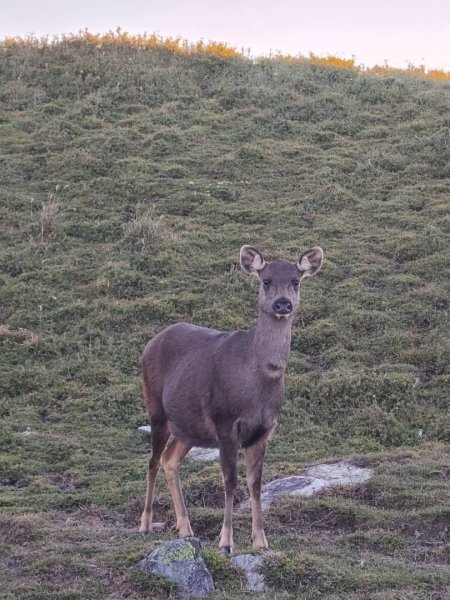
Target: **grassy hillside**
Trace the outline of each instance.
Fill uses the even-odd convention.
[[[335,490],[312,500],[289,500],[269,512],[267,532],[273,551],[266,570],[276,589],[292,598],[407,599],[449,598],[450,438],[448,285],[450,164],[450,85],[406,77],[374,78],[347,70],[199,54],[184,56],[166,50],[67,42],[52,47],[0,46],[0,195],[2,222],[0,308],[0,447],[1,518],[0,577],[7,599],[160,599],[172,593],[164,583],[135,574],[128,568],[163,539],[171,539],[174,514],[162,476],[158,483],[158,520],[167,520],[167,532],[143,541],[135,533],[144,493],[148,445],[135,431],[145,420],[139,381],[139,357],[147,338],[168,324],[183,320],[219,329],[248,328],[255,324],[256,284],[238,268],[238,251],[243,242],[259,246],[268,257],[297,257],[301,251],[320,243],[327,259],[319,276],[303,284],[303,306],[295,327],[282,420],[267,457],[265,479],[298,473],[304,465],[347,456],[376,468],[374,481],[349,491]],[[203,538],[218,585],[217,598],[241,598],[237,575],[215,551],[222,515],[222,486],[218,465],[185,465],[184,486],[195,532]],[[249,517],[237,517],[235,539],[238,552],[249,547]],[[242,467],[238,498],[246,496]]]

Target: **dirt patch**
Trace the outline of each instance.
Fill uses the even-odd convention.
[[[120,526],[121,522],[120,515],[117,513],[105,507],[94,505],[89,505],[91,506],[81,507],[73,511],[59,514],[53,523],[62,527],[76,527],[83,526],[94,529],[100,529]]]
[[[0,567],[4,569],[12,574],[19,574],[31,563],[24,556],[16,555],[18,556],[5,557],[4,559],[0,559]]]
[[[36,521],[26,517],[13,517],[9,519],[5,518],[0,518],[0,539],[2,539],[3,543],[18,544],[23,545],[32,542],[38,538],[39,534],[39,525]]]
[[[190,516],[191,525],[196,536],[200,537],[203,540],[216,541],[220,533],[223,520],[223,514],[221,511],[193,510]],[[237,527],[237,522],[235,521],[233,526]]]
[[[144,498],[142,494],[142,497],[132,499],[123,505],[120,510],[121,512],[121,518],[124,526],[131,528],[138,528],[144,505]],[[154,522],[169,522],[173,511],[171,498],[167,495],[159,495],[154,498],[153,507]]]
[[[414,538],[423,542],[434,544],[438,543],[443,544],[450,544],[450,525],[448,519],[437,519],[432,521],[421,520],[420,522],[416,522],[402,523],[399,528],[403,534]]]
[[[414,544],[410,551],[406,555],[407,559],[415,563],[422,563],[433,566],[436,565],[450,565],[450,544],[435,544],[430,542],[428,543],[420,543]]]
[[[187,508],[192,507],[219,508],[224,508],[224,489],[222,483],[211,480],[207,480],[200,485],[192,485],[185,493],[185,497]],[[234,505],[236,506],[247,499],[248,495],[246,489],[240,486],[235,490]]]
[[[372,525],[371,521],[372,515],[368,510],[339,500],[335,501],[333,497],[328,499],[325,492],[311,502],[306,499],[294,498],[282,501],[271,507],[268,518],[286,527],[304,531],[309,530],[332,530],[336,533],[347,531],[353,531],[358,528],[364,528]]]

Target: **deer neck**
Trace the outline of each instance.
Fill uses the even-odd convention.
[[[257,366],[266,369],[283,374],[286,367],[290,354],[292,318],[277,318],[260,311],[252,342],[252,355]]]

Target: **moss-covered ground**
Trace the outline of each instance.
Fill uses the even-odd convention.
[[[303,306],[294,328],[292,359],[288,368],[286,403],[267,457],[265,480],[298,473],[305,465],[347,457],[376,469],[373,480],[357,488],[333,490],[310,500],[287,500],[269,510],[266,529],[273,552],[267,557],[266,574],[275,591],[266,598],[375,600],[450,599],[450,428],[448,287],[450,166],[450,85],[405,77],[374,78],[345,70],[203,55],[179,56],[164,50],[67,42],[43,48],[22,46],[0,47],[0,201],[1,205],[0,372],[1,590],[7,600],[160,599],[174,595],[169,585],[129,568],[159,543],[173,537],[174,512],[162,476],[157,487],[157,520],[167,521],[167,531],[143,540],[137,535],[149,445],[135,430],[146,421],[139,384],[139,356],[147,339],[168,324],[183,320],[218,329],[250,328],[255,323],[256,283],[238,269],[238,250],[244,242],[259,246],[268,257],[296,257],[311,245],[322,245],[326,259],[320,275],[302,285]],[[244,598],[238,575],[216,551],[223,506],[220,471],[216,464],[189,464],[183,466],[183,481],[194,530],[205,543],[207,559],[217,579],[217,598]],[[250,518],[237,514],[235,538],[237,551],[249,549]],[[245,478],[241,464],[238,498],[245,498]]]

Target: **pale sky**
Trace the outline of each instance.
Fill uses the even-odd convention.
[[[148,0],[0,0],[0,38],[32,33],[38,36],[75,32],[87,28],[94,33],[101,33],[119,27],[131,33],[156,32],[163,36],[180,36],[191,41],[202,39],[226,42],[239,49],[250,49],[253,55],[268,54],[275,51],[293,54],[313,52],[320,55],[333,54],[347,59],[355,56],[357,63],[369,66],[387,61],[393,66],[406,67],[409,62],[431,68],[450,70],[450,0],[273,0]]]

